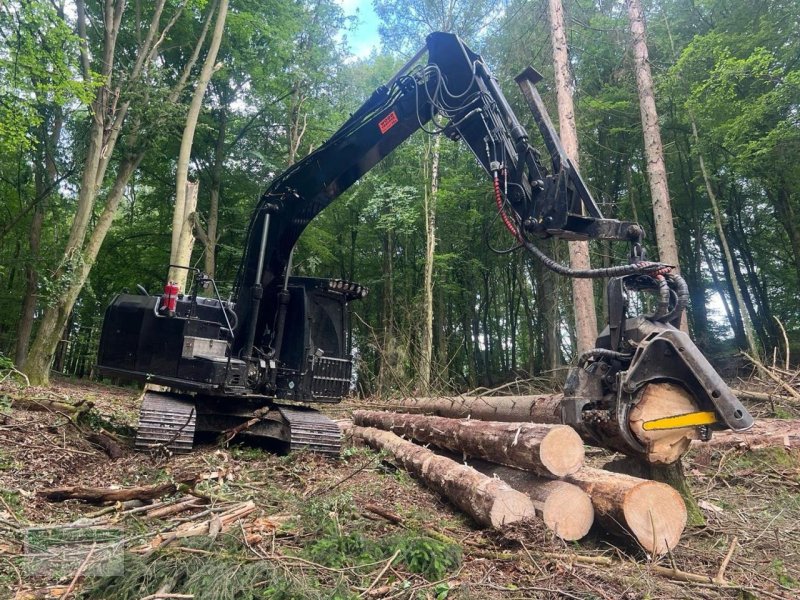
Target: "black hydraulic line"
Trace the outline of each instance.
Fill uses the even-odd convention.
[[[690,295],[688,286],[685,280],[680,275],[673,273],[664,274],[664,276],[676,296],[676,302],[673,310],[664,316],[662,321],[675,324],[679,321],[689,302]]]
[[[618,265],[613,267],[578,270],[559,263],[551,258],[529,241],[521,237],[518,238],[524,247],[543,263],[546,268],[566,277],[587,279],[600,278],[608,278],[640,274],[647,274],[671,268],[669,265],[645,261],[626,265]]]
[[[593,348],[581,353],[578,360],[578,365],[581,366],[585,364],[591,358],[604,358],[608,359],[626,361],[631,359],[633,355],[603,348]]]
[[[288,290],[289,280],[292,268],[294,247],[289,255],[283,285],[278,295],[279,306],[275,331],[275,340],[273,346],[274,355],[279,361],[281,352],[289,301],[291,296]]]
[[[658,286],[659,300],[656,310],[653,316],[655,320],[659,321],[669,313],[670,306],[671,292],[669,284],[664,275],[656,275],[654,278]]]
[[[259,253],[256,274],[256,279],[251,289],[252,299],[252,307],[250,313],[245,341],[242,352],[242,358],[248,361],[251,356],[254,344],[261,300],[263,295],[263,288],[261,282],[267,244],[271,213],[268,208],[265,213],[259,248]]]

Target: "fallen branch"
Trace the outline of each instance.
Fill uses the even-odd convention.
[[[68,414],[75,417],[87,412],[93,408],[94,404],[89,401],[74,404],[49,398],[37,397],[16,396],[6,394],[10,397],[12,408],[42,412],[60,412]]]
[[[375,578],[370,585],[365,591],[360,594],[360,597],[363,597],[369,594],[377,584],[400,554],[401,550],[399,547],[386,563]]]
[[[403,517],[391,511],[390,511],[371,503],[369,503],[364,505],[364,509],[381,517],[392,523],[397,524],[402,524],[404,521]]]
[[[766,367],[756,358],[744,352],[742,354],[755,365],[760,372],[766,375],[778,384],[792,396],[796,400],[800,400],[800,393],[790,385]]]
[[[77,486],[54,488],[37,491],[37,495],[49,501],[62,501],[76,499],[91,503],[122,502],[133,500],[151,500],[174,493],[178,490],[178,484],[172,483],[160,484],[118,489]]]
[[[188,522],[178,526],[175,530],[159,533],[148,543],[131,551],[141,553],[147,553],[164,546],[176,540],[191,537],[206,535],[213,537],[228,530],[241,519],[253,512],[257,508],[252,500],[237,505],[228,510],[200,523]]]
[[[85,437],[88,441],[101,447],[109,457],[113,460],[120,458],[126,454],[122,446],[109,434],[103,430],[99,432],[88,432]]]

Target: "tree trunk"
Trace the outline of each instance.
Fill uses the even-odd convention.
[[[693,447],[704,448],[744,448],[752,450],[774,447],[793,448],[800,446],[800,420],[768,419],[758,419],[750,430],[743,432],[735,432],[730,430],[714,431],[711,438],[708,442],[697,440],[693,442]]]
[[[597,520],[609,531],[631,535],[647,552],[657,555],[663,554],[676,546],[686,525],[687,514],[683,499],[673,488],[665,484],[589,467],[585,467],[576,473],[568,476],[565,480],[581,488],[591,497]]]
[[[24,369],[33,326],[34,316],[38,298],[38,267],[37,263],[39,256],[42,230],[47,203],[43,198],[37,203],[31,223],[29,235],[29,257],[25,268],[26,278],[26,284],[17,332],[17,336],[15,352],[15,362],[18,369]],[[38,184],[41,175],[37,172],[37,197],[39,193],[39,189],[44,187]]]
[[[73,307],[87,279],[101,246],[112,223],[127,183],[144,157],[144,152],[125,157],[119,165],[115,181],[109,192],[106,204],[83,251],[75,250],[74,270],[70,275],[70,285],[59,297],[56,302],[45,310],[40,322],[38,331],[29,351],[24,371],[33,385],[47,385],[49,381],[49,371],[56,348]]]
[[[578,141],[572,94],[573,81],[570,68],[563,8],[561,0],[549,0],[548,4],[552,46],[559,121],[559,135],[567,155],[577,168],[579,161]],[[593,279],[572,278],[572,286],[578,354],[594,348],[597,336],[597,320],[594,302]],[[570,264],[573,269],[585,270],[590,268],[589,246],[588,241],[568,241]]]
[[[668,416],[686,414],[700,410],[693,397],[682,386],[666,382],[648,384],[641,392],[639,400],[630,412],[629,427],[634,436],[645,446],[647,453],[647,462],[654,464],[671,464],[677,462],[688,449],[690,444],[697,436],[695,427],[691,427],[661,430],[647,430],[643,427],[646,422]]]
[[[349,430],[353,437],[364,441],[375,449],[388,452],[407,470],[435,491],[444,496],[482,525],[498,528],[536,515],[535,507],[529,497],[513,489],[500,480],[483,475],[474,469],[438,455],[418,445],[403,440],[393,433],[370,428],[352,426]]]
[[[42,497],[49,501],[61,501],[73,499],[82,500],[91,503],[118,502],[127,501],[135,499],[142,500],[153,500],[176,492],[178,487],[174,482],[136,487],[115,489],[111,488],[102,488],[78,486],[73,486],[47,489],[39,491],[37,495]]]
[[[679,273],[679,262],[663,149],[654,94],[654,86],[649,61],[644,17],[640,0],[626,0],[629,17],[635,72],[639,99],[648,177],[650,186],[656,237],[660,261],[674,266]],[[681,319],[681,329],[687,332],[688,328],[685,317]]]
[[[765,188],[765,193],[772,203],[774,207],[777,219],[781,224],[786,232],[791,250],[797,281],[796,285],[800,286],[800,227],[795,209],[792,202],[790,188],[781,181],[776,190],[771,189],[772,185]]]
[[[698,161],[714,216],[715,224],[723,252],[723,257],[726,262],[729,272],[735,273],[734,257],[729,247],[722,216],[716,196],[711,184],[703,156],[699,151],[699,138],[695,120],[692,115],[691,122],[693,137],[698,150]],[[736,299],[743,328],[749,351],[754,357],[759,355],[758,346],[756,342],[752,323],[747,313],[743,308],[744,302],[741,289],[735,276],[730,278],[730,284]]]
[[[422,332],[420,346],[417,386],[421,393],[427,394],[430,388],[431,380],[433,345],[433,306],[434,298],[433,279],[434,261],[436,242],[436,221],[437,197],[439,182],[439,169],[441,136],[434,137],[430,153],[430,187],[425,189],[424,198],[425,239],[426,241],[424,267]]]
[[[219,216],[219,202],[221,190],[222,170],[225,157],[225,145],[228,117],[228,108],[226,104],[220,112],[213,164],[211,165],[209,194],[210,198],[209,207],[205,229],[198,223],[194,226],[197,237],[204,246],[204,271],[209,277],[214,278],[216,271],[216,247],[219,240],[218,230]]]
[[[470,460],[468,464],[485,475],[498,478],[514,489],[528,495],[546,526],[560,538],[569,541],[579,540],[587,535],[594,521],[594,510],[591,499],[586,493],[577,486],[563,481],[555,481],[537,477],[528,472],[478,460]]]
[[[199,183],[190,181],[185,183],[184,197],[184,205],[180,211],[182,218],[179,228],[178,242],[175,250],[175,254],[170,260],[170,264],[191,267],[191,257],[195,239],[194,234],[195,224],[197,220],[196,210],[199,190]],[[169,280],[175,282],[181,291],[186,291],[189,271],[185,269],[171,268]]]
[[[450,451],[533,472],[544,477],[560,477],[576,471],[582,466],[584,458],[584,446],[580,437],[572,428],[565,425],[548,425],[529,423],[509,423],[372,411],[357,410],[353,414],[354,423],[359,426],[380,428],[415,440],[424,444],[432,444]]]
[[[496,421],[518,423],[532,422],[546,424],[560,424],[560,404],[563,397],[560,393],[552,395],[487,397],[473,396],[418,398],[405,398],[392,401],[392,406],[409,413],[427,413],[450,418],[465,419],[469,418],[484,421]]]
[[[204,61],[188,111],[180,147],[176,172],[176,197],[173,224],[170,263],[182,266],[188,266],[189,258],[181,254],[191,242],[185,242],[181,247],[181,241],[185,236],[183,225],[189,218],[184,209],[189,205],[187,201],[188,192],[187,187],[189,164],[196,127],[207,88],[215,69],[216,58],[223,36],[229,0],[220,0],[215,24],[208,52]],[[169,280],[178,283],[180,289],[185,289],[188,271],[184,269],[170,269]],[[189,233],[191,239],[191,227]]]
[[[706,258],[708,269],[712,279],[713,285],[722,302],[724,311],[727,317],[738,348],[745,348],[746,342],[743,326],[739,314],[738,309],[729,302],[726,293],[725,287],[718,274],[709,254],[708,249],[704,241],[701,236],[700,243],[703,254]],[[728,263],[725,263],[726,268]]]

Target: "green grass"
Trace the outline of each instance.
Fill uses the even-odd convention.
[[[768,468],[780,470],[783,469],[794,469],[800,467],[800,461],[797,454],[782,448],[775,447],[742,452],[732,457],[726,465],[728,470],[761,469]]]
[[[6,470],[10,470],[15,469],[19,467],[19,463],[10,455],[6,452],[0,448],[0,471]]]
[[[774,559],[770,566],[778,581],[781,585],[793,589],[798,585],[798,581],[789,574],[785,566],[783,561],[779,559]]]
[[[412,530],[406,530],[394,535],[373,537],[368,530],[370,523],[359,516],[352,498],[349,493],[313,502],[306,507],[301,517],[300,525],[306,531],[312,534],[314,539],[302,550],[303,557],[331,568],[357,567],[387,560],[397,552],[396,564],[404,566],[408,571],[421,575],[431,581],[440,580],[460,566],[462,557],[460,546],[434,539],[422,533]]]

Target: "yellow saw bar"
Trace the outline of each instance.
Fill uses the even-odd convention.
[[[715,411],[697,411],[648,421],[643,423],[642,427],[646,431],[675,429],[706,425],[709,425],[717,422],[717,417]]]

